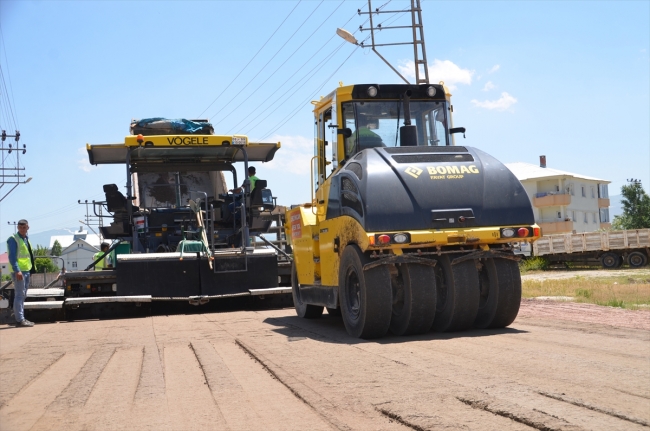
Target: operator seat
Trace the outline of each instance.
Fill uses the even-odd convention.
[[[249,225],[251,230],[263,232],[267,232],[272,222],[271,212],[275,207],[271,190],[267,189],[267,181],[258,179],[255,184],[255,187],[252,191],[250,197],[250,212]]]

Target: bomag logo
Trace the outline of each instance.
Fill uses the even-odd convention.
[[[431,180],[452,179],[462,179],[467,174],[471,175],[480,173],[479,169],[474,165],[465,166],[465,165],[445,165],[441,166],[430,166],[426,168],[429,176]],[[423,170],[416,167],[408,166],[404,172],[417,179],[423,172]]]
[[[169,137],[167,138],[169,145],[187,145],[185,146],[194,145],[209,145],[208,137],[182,137],[178,136],[176,137]]]
[[[416,167],[412,167],[410,166],[406,168],[405,173],[417,179],[421,174],[422,174],[423,170]]]

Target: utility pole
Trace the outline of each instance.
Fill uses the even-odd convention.
[[[80,220],[80,222],[90,228],[90,230],[94,233],[99,236],[100,242],[102,239],[101,234],[97,234],[97,232],[91,226],[103,227],[102,206],[100,202],[84,200],[85,201],[78,200],[78,204],[86,206],[86,212],[85,221]],[[95,216],[90,215],[89,206],[93,206],[93,212]],[[99,209],[99,215],[95,211],[98,205]]]
[[[26,146],[24,143],[21,148],[19,144],[20,136],[20,131],[16,130],[14,135],[7,134],[6,130],[2,130],[1,134],[0,153],[1,164],[0,165],[0,190],[6,185],[15,185],[4,193],[0,192],[0,203],[19,185],[28,183],[32,178],[23,179],[26,175],[24,174],[25,168],[20,166],[20,154],[26,154]],[[15,166],[8,165],[9,157],[13,152],[15,155]],[[15,138],[15,144],[10,144],[4,145],[7,138]],[[5,151],[7,155],[5,158]]]
[[[391,11],[384,11],[377,7],[373,12],[371,4],[371,0],[368,0],[368,12],[364,12],[359,9],[358,15],[369,15],[370,28],[359,27],[360,31],[371,31],[371,48],[398,76],[408,84],[411,83],[377,51],[376,47],[403,45],[413,45],[414,55],[415,77],[415,84],[429,84],[429,79],[426,52],[423,28],[420,0],[411,0],[411,6],[410,10]],[[412,41],[381,44],[375,43],[375,33],[379,31],[395,29],[408,29],[412,29]],[[376,18],[380,14],[401,14],[409,11],[411,15],[411,26],[383,26],[379,24],[375,26],[373,22],[373,14]],[[363,47],[363,41],[359,45]]]
[[[17,225],[18,223],[16,221],[10,222],[8,220],[7,224],[9,225],[13,225],[14,227],[14,235],[17,231]]]

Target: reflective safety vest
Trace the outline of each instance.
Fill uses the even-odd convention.
[[[27,245],[22,237],[16,232],[13,236],[9,237],[8,241],[13,238],[17,244],[17,260],[18,266],[21,272],[29,272],[32,268],[32,263],[30,254]],[[13,273],[13,267],[10,263],[9,268],[11,273]]]
[[[106,265],[106,256],[98,262],[96,263],[95,268],[96,271],[101,271]],[[102,255],[105,253],[102,251],[100,251],[93,256],[93,261],[97,259]]]

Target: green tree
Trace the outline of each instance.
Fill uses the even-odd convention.
[[[37,256],[46,256],[50,255],[50,251],[48,248],[37,245],[36,250],[33,250],[35,261],[35,266],[36,272],[40,273],[47,272],[57,272],[59,269],[54,263],[52,259],[45,257],[40,258]]]
[[[621,230],[650,228],[650,198],[641,185],[641,180],[628,180],[629,184],[622,186],[621,193],[623,197],[621,201],[623,206],[623,214],[619,216],[615,216],[612,223],[612,229]]]
[[[62,251],[62,247],[58,240],[55,240],[55,241],[51,250],[51,255],[56,256],[61,256]]]

